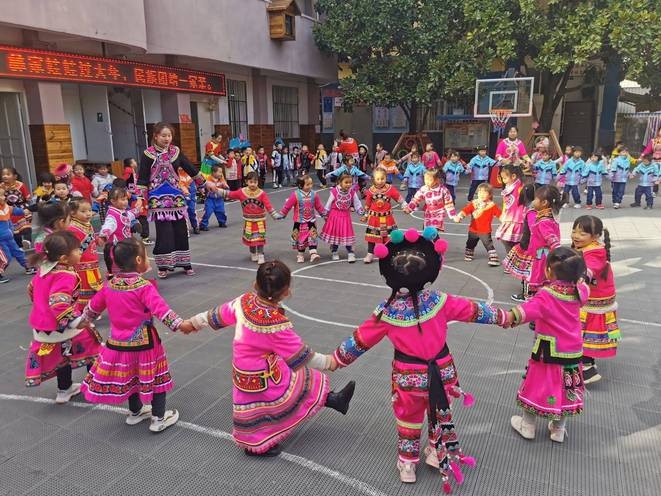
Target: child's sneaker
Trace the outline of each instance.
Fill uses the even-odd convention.
[[[22,249],[25,251],[27,251],[31,249],[32,248],[32,244],[31,241],[27,240],[22,240]]]
[[[600,209],[601,210],[605,208],[603,204],[598,204],[597,206],[596,204],[596,209]]]
[[[597,382],[602,379],[602,376],[598,373],[596,365],[588,365],[583,368],[583,381],[585,385],[591,384]]]
[[[2,274],[0,274],[0,284],[2,284],[10,282],[11,279],[7,277]]]
[[[474,256],[474,251],[472,250],[468,250],[468,248],[465,252],[464,261],[469,262],[470,262],[473,260]]]
[[[319,260],[320,259],[320,255],[318,254],[316,250],[310,252],[310,262],[313,263]]]
[[[613,206],[614,209],[619,209],[620,207],[620,203],[614,203]]]
[[[550,439],[555,442],[563,444],[566,432],[566,428],[562,427],[556,427],[553,421],[548,422],[548,428],[550,432]]]
[[[150,246],[156,244],[148,237],[144,238],[142,238],[142,241],[145,246]]]
[[[565,203],[562,207],[563,209],[568,208],[569,208],[569,204],[567,203]]]
[[[349,253],[348,254],[348,258],[347,256],[348,263],[355,263],[356,261],[356,257],[355,253],[351,252]]]
[[[250,257],[252,262],[257,262],[258,258],[258,254],[256,253],[252,253],[252,251]]]
[[[427,446],[424,450],[425,457],[425,463],[433,468],[438,469],[439,465],[438,456],[435,449],[431,446]]]
[[[136,425],[146,419],[152,418],[151,417],[152,408],[151,405],[143,405],[140,411],[136,413],[129,413],[125,419],[125,423],[129,425]]]
[[[364,263],[366,264],[370,264],[374,260],[374,256],[372,253],[368,253],[364,258]]]
[[[161,432],[171,426],[177,423],[179,419],[179,412],[176,410],[167,410],[162,418],[152,416],[150,425],[149,430],[156,433]]]
[[[511,295],[511,299],[516,302],[522,303],[526,302],[526,296],[522,291],[522,293],[515,294],[517,293]]]
[[[494,249],[493,251],[489,251],[488,256],[489,256],[488,265],[493,267],[497,267],[501,265],[501,263],[496,251]]]
[[[531,440],[535,438],[535,424],[527,424],[524,420],[522,416],[515,415],[511,417],[511,425],[522,437],[526,439]]]
[[[265,262],[265,258],[264,254],[259,253],[257,257],[257,264],[260,265],[264,264]]]
[[[302,253],[298,253],[297,256],[297,260],[296,258],[297,263],[304,263],[304,255]]]
[[[592,210],[592,208],[593,208],[591,204],[587,204],[585,208],[587,209],[585,210]]]
[[[579,209],[582,208],[581,204],[579,203],[575,204],[574,204],[573,208],[575,209]]]
[[[67,390],[58,390],[55,401],[58,404],[64,404],[70,401],[72,397],[73,397],[79,394],[81,390],[81,383],[73,383]]]
[[[26,267],[25,270],[25,274],[28,275],[34,275],[36,272],[36,268],[32,267]]]
[[[331,256],[331,260],[334,261],[339,261],[340,259],[339,254],[337,252],[333,252]]]
[[[397,467],[400,473],[400,478],[401,482],[406,483],[416,483],[416,468],[415,464],[398,461],[397,463]]]

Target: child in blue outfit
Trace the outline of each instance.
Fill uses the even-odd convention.
[[[483,145],[477,147],[478,154],[471,159],[467,166],[471,172],[472,179],[468,194],[468,200],[469,202],[473,200],[477,188],[481,183],[488,182],[491,168],[496,162],[495,160],[487,155],[487,147]]]
[[[215,214],[220,228],[225,228],[227,221],[225,210],[224,200],[222,196],[219,192],[207,191],[207,197],[206,195],[204,214],[199,226],[200,230],[205,231],[209,230],[208,225],[212,214]],[[207,183],[215,186],[217,190],[225,189],[229,189],[223,175],[222,168],[218,165],[213,165],[211,169],[211,175],[207,178]]]
[[[604,209],[603,203],[602,182],[604,176],[608,175],[608,170],[604,158],[601,157],[600,153],[595,151],[591,155],[589,159],[585,164],[582,174],[583,181],[586,182],[587,190],[586,209],[592,209],[593,198],[597,209]]]
[[[623,200],[627,181],[631,165],[633,165],[633,161],[630,156],[626,147],[621,147],[619,151],[619,155],[613,159],[610,169],[609,174],[612,186],[612,199],[614,209],[619,209]]]
[[[545,148],[541,153],[541,159],[534,164],[533,171],[535,178],[535,186],[540,187],[551,184],[554,179],[557,175],[557,162],[551,159],[550,152]]]
[[[657,164],[652,164],[650,155],[644,155],[640,157],[641,162],[632,170],[630,177],[638,176],[639,183],[635,191],[635,201],[631,205],[631,207],[640,207],[641,205],[642,196],[644,195],[646,200],[646,205],[644,209],[653,209],[653,201],[652,188],[659,178],[659,172]]]
[[[326,180],[332,179],[334,182],[343,174],[348,174],[352,177],[353,187],[356,191],[359,189],[359,180],[371,180],[371,177],[360,169],[356,164],[356,160],[352,156],[348,155],[343,157],[344,163],[336,169],[325,175]]]
[[[13,226],[11,222],[11,216],[24,215],[26,211],[20,208],[14,207],[7,204],[6,199],[5,189],[0,186],[0,250],[5,256],[0,255],[0,283],[5,283],[10,281],[3,274],[5,267],[11,262],[12,258],[16,258],[20,265],[25,268],[26,274],[35,274],[35,269],[28,266],[24,251],[19,247],[14,238],[13,230]]]
[[[455,188],[458,185],[461,174],[468,174],[470,171],[461,162],[459,153],[455,151],[449,151],[449,159],[443,167],[443,171],[445,174],[445,185],[452,197],[454,203],[456,199]]]
[[[581,199],[579,190],[579,186],[582,178],[582,174],[585,163],[581,157],[583,151],[581,147],[577,146],[574,147],[572,156],[565,162],[559,174],[564,177],[565,183],[563,191],[566,194],[571,194],[574,202],[574,208],[581,208]],[[562,208],[566,208],[570,205],[566,203]]]
[[[406,181],[408,190],[405,202],[409,203],[413,198],[416,192],[419,190],[423,183],[423,178],[426,168],[423,163],[420,162],[420,157],[417,151],[411,153],[411,162],[408,163],[405,171],[401,178],[402,180]]]

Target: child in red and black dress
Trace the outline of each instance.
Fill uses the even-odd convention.
[[[493,195],[491,186],[487,183],[482,183],[477,188],[477,199],[472,200],[467,206],[463,208],[455,218],[455,222],[459,222],[468,215],[472,216],[471,222],[469,228],[464,260],[469,262],[473,260],[476,245],[480,240],[488,253],[488,265],[493,266],[500,266],[500,262],[492,238],[492,223],[495,218],[499,218],[501,214],[501,210],[493,201]]]
[[[27,186],[19,180],[19,175],[15,168],[11,167],[2,167],[2,185],[4,189],[6,198],[6,202],[10,207],[25,210],[31,202],[31,195]],[[32,233],[31,224],[31,216],[29,212],[19,214],[18,210],[10,216],[11,223],[13,227],[13,235],[17,245],[28,250],[31,246]]]
[[[243,212],[244,226],[242,241],[244,245],[248,246],[251,254],[251,260],[256,262],[261,265],[265,262],[263,250],[266,243],[266,215],[267,211],[274,219],[279,219],[283,216],[273,208],[266,193],[258,187],[259,181],[258,173],[252,172],[245,177],[246,187],[234,191],[222,190],[218,190],[225,199],[240,200]]]
[[[80,198],[70,202],[69,207],[71,218],[71,223],[67,228],[80,242],[81,257],[79,262],[73,267],[80,280],[80,290],[76,305],[76,309],[81,312],[94,295],[101,289],[103,282],[99,268],[97,236],[91,223],[94,214],[90,201],[84,198]]]
[[[373,172],[372,185],[366,192],[365,210],[366,214],[361,219],[362,222],[367,222],[367,226],[365,238],[368,244],[368,253],[364,259],[364,263],[369,264],[374,260],[374,251],[376,243],[385,243],[389,238],[390,232],[397,229],[396,222],[393,215],[391,203],[394,202],[401,204],[403,209],[405,205],[404,201],[398,190],[387,183],[387,174],[385,170],[376,168]]]

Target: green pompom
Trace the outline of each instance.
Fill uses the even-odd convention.
[[[390,238],[393,243],[397,244],[401,243],[404,239],[404,235],[403,231],[399,230],[395,230],[390,233]]]

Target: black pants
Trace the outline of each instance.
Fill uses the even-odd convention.
[[[260,169],[259,174],[259,182],[258,180],[259,188],[262,189],[263,189],[265,184],[266,178],[266,173],[267,173],[266,169]]]
[[[22,248],[22,244],[23,240],[30,241],[32,241],[32,230],[30,229],[25,229],[20,232],[21,233],[15,234],[14,235],[14,239],[19,247],[20,248]]]
[[[164,392],[153,394],[151,403],[152,409],[152,416],[160,418],[164,417],[166,402],[166,393]],[[143,405],[141,401],[138,393],[134,393],[128,398],[129,410],[136,415],[141,409]]]
[[[241,184],[240,180],[236,179],[238,180],[227,180],[227,181],[230,191],[235,191],[239,189]]]
[[[276,176],[276,180],[275,184],[282,186],[284,179],[284,171],[282,167],[283,166],[274,169]]]
[[[331,251],[332,253],[336,253],[338,251],[339,247],[339,245],[333,244],[331,246]],[[353,249],[352,245],[348,245],[345,247],[348,253],[353,253]]]
[[[188,237],[187,219],[183,218],[172,221],[155,221],[156,237],[153,253],[156,264],[159,270],[174,270],[175,267],[180,267],[186,270],[191,269],[189,244]]]
[[[486,233],[480,234],[469,231],[467,240],[466,245],[466,250],[472,252],[480,240],[488,252],[494,251],[495,249],[492,238],[491,233]]]
[[[264,254],[264,247],[263,245],[261,246],[253,246],[249,247],[250,254],[251,253]]]
[[[375,247],[376,243],[374,242],[368,242],[368,253],[373,254],[374,252]]]
[[[140,234],[142,239],[146,239],[149,238],[150,231],[149,224],[147,217],[148,216],[139,216],[137,219],[139,223],[140,227]]]
[[[317,169],[316,172],[318,178],[320,182],[323,186],[327,186],[327,182],[325,178],[325,170],[323,169]]]
[[[65,365],[67,366],[62,367],[57,370],[57,384],[58,390],[63,391],[69,389],[72,385],[73,381],[72,380],[72,369],[70,365]]]

